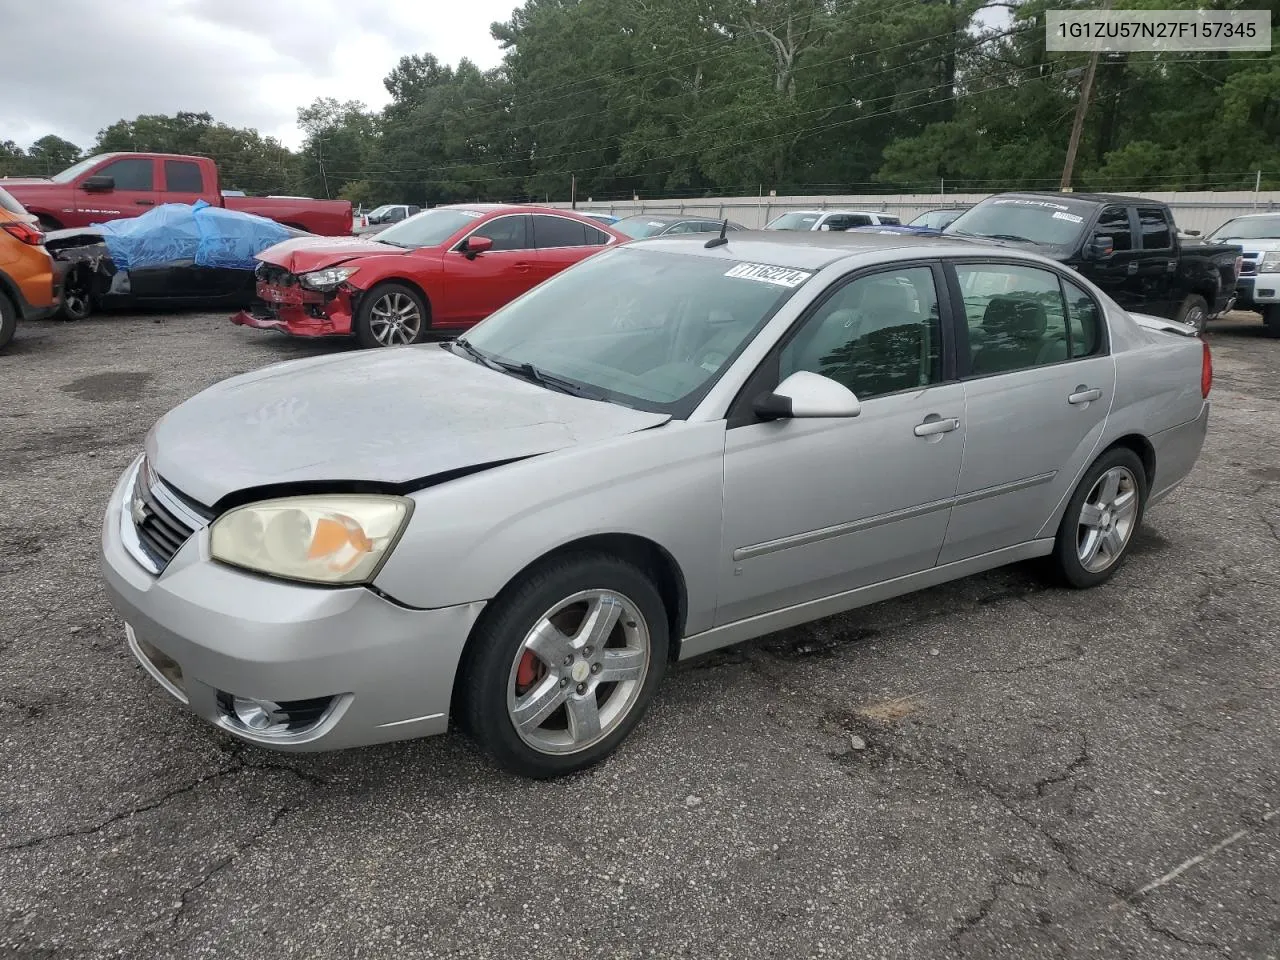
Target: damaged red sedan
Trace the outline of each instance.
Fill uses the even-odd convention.
[[[568,211],[526,206],[475,204],[438,207],[412,217],[378,234],[376,239],[307,237],[284,241],[257,255],[256,289],[260,304],[231,318],[234,323],[310,337],[354,335],[365,348],[420,342],[430,329],[463,329],[476,323],[547,278],[610,245],[628,240],[603,224]]]

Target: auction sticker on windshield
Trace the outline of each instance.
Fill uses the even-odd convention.
[[[1082,223],[1084,219],[1082,216],[1061,212],[1054,212],[1052,218],[1067,221],[1073,223]]]
[[[809,272],[777,266],[744,262],[737,264],[726,272],[724,276],[758,281],[791,288],[796,287],[813,275]]]

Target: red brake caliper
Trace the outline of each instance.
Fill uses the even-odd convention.
[[[525,650],[518,666],[516,680],[517,691],[522,693],[534,684],[539,676],[540,663],[531,650]]]

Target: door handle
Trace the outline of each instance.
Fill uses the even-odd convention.
[[[135,205],[149,206],[153,206],[155,201],[144,199],[140,199],[135,201]]]
[[[1137,273],[1138,269],[1138,263],[1135,261],[1130,261],[1127,266],[1126,271],[1128,275],[1133,275]]]
[[[959,428],[961,422],[955,418],[938,418],[936,419],[927,419],[914,427],[914,434],[918,437],[924,437],[933,436],[953,431]]]
[[[518,262],[513,265],[513,268],[518,272],[528,272],[533,266],[527,262]]]
[[[1096,388],[1088,388],[1083,385],[1077,387],[1076,392],[1072,393],[1068,398],[1068,402],[1072,404],[1083,404],[1100,399],[1102,393],[1100,389]]]

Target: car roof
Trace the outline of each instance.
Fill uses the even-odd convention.
[[[456,203],[429,208],[433,210],[466,210],[485,214],[508,213],[533,213],[548,214],[575,217],[585,216],[579,211],[560,209],[544,206],[520,204],[486,203]]]
[[[648,214],[642,213],[628,216],[621,219],[630,220],[643,220],[667,223],[684,222],[692,220],[722,222],[724,218],[710,215],[690,213],[681,215],[669,214]]]
[[[1262,218],[1275,218],[1280,217],[1280,210],[1268,211],[1238,215],[1230,218],[1225,222],[1231,222],[1236,220]]]
[[[632,242],[618,249],[649,250],[718,258],[736,262],[755,262],[798,269],[817,270],[837,261],[861,254],[879,254],[889,250],[902,249],[905,258],[930,257],[971,254],[1022,259],[1039,262],[1044,259],[1032,252],[1003,244],[955,237],[913,233],[864,233],[808,231],[736,231],[728,237],[728,242],[707,248],[707,234],[668,235]]]
[[[778,216],[782,216],[788,213],[807,215],[812,214],[816,215],[835,214],[853,214],[873,216],[897,216],[883,211],[879,211],[847,208],[832,208],[828,209],[807,209],[788,211]]]
[[[1059,191],[1014,191],[994,195],[986,199],[997,199],[1003,197],[1023,197],[1039,199],[1053,198],[1064,201],[1078,200],[1089,203],[1110,204],[1137,204],[1141,203],[1163,205],[1163,202],[1141,197],[1096,193],[1082,193],[1076,192],[1066,193]]]

